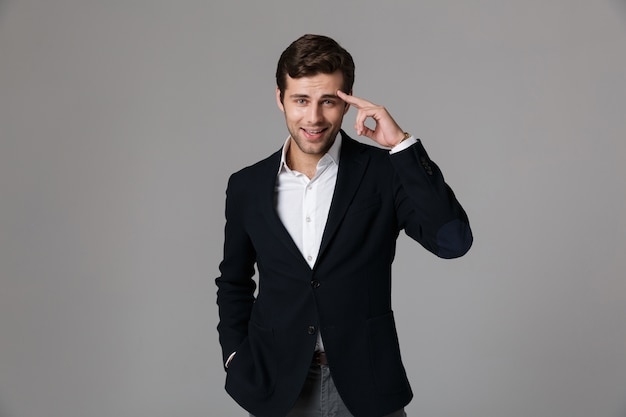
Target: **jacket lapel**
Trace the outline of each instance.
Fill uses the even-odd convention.
[[[318,262],[319,262],[333,237],[343,220],[346,212],[351,203],[360,184],[369,161],[369,156],[364,152],[364,148],[358,142],[351,138],[342,130],[342,142],[337,179],[329,213],[318,256]]]
[[[267,159],[267,164],[265,176],[258,193],[259,197],[260,209],[264,216],[267,222],[269,230],[273,233],[274,237],[286,247],[292,255],[300,259],[308,267],[306,261],[300,251],[282,222],[275,208],[275,187],[282,153],[282,149]]]

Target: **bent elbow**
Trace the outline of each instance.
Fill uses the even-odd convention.
[[[448,259],[458,258],[466,254],[472,245],[473,241],[473,237],[471,229],[468,223],[458,219],[456,219],[447,223],[440,228],[437,234],[437,243],[438,249],[436,255],[441,258]]]

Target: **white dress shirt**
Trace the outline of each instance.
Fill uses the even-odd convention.
[[[329,150],[318,162],[315,175],[310,179],[304,174],[289,168],[286,162],[286,156],[290,145],[290,138],[285,142],[275,188],[275,207],[280,219],[308,264],[312,268],[316,262],[321,242],[322,235],[326,224],[337,176],[341,143],[341,135],[338,134],[333,144]]]

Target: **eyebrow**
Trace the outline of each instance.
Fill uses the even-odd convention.
[[[325,94],[320,97],[322,99],[328,99],[330,98],[335,99],[339,99],[339,97],[337,95],[333,94]],[[306,94],[292,94],[288,97],[293,98],[310,98],[310,96]]]

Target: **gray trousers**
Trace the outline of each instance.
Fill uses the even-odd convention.
[[[331,377],[329,368],[325,365],[312,365],[309,370],[303,389],[295,405],[289,413],[287,417],[354,417],[348,410],[337,392],[335,385]],[[406,417],[406,413],[402,409],[382,417]],[[254,417],[251,413],[249,417]]]

